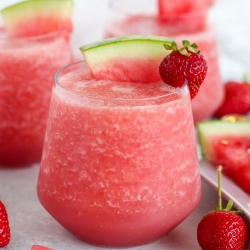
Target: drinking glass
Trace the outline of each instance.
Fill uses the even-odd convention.
[[[43,153],[40,169],[37,188],[39,200],[46,210],[65,228],[80,239],[93,245],[115,247],[127,247],[145,244],[153,241],[168,233],[180,223],[196,208],[201,196],[201,186],[191,105],[190,96],[187,86],[177,89],[171,88],[163,82],[158,82],[149,84],[95,80],[91,78],[89,70],[85,62],[81,61],[64,67],[57,72],[53,89]]]
[[[171,37],[181,46],[182,40],[188,40],[192,43],[197,43],[208,64],[208,70],[207,75],[203,83],[197,96],[192,101],[192,106],[195,123],[208,118],[212,116],[222,102],[224,97],[223,85],[222,83],[219,64],[217,38],[213,23],[209,18],[209,9],[203,9],[194,12],[179,14],[171,14],[165,15],[158,10],[158,0],[114,0],[110,2],[111,18],[107,24],[104,34],[105,37],[110,37],[124,35],[133,35],[138,34],[157,35]]]
[[[49,34],[25,38],[10,38],[0,24],[0,165],[18,165],[16,166],[28,165],[40,161],[47,120],[50,99],[54,75],[57,69],[72,61],[72,56],[70,42],[70,36],[68,32],[64,30],[56,31]]]

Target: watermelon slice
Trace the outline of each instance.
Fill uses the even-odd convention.
[[[33,245],[31,249],[32,250],[55,250],[53,249],[42,246],[37,245]]]
[[[213,120],[209,121],[201,122],[197,124],[198,132],[198,136],[202,154],[205,159],[211,163],[215,167],[222,165],[223,169],[223,173],[230,178],[242,188],[246,192],[250,194],[250,120],[242,121],[237,121],[233,122],[220,120]]]
[[[198,32],[206,27],[207,19],[207,13],[209,5],[208,0],[200,0],[196,1],[192,0],[177,0],[173,1],[167,0],[158,0],[158,15],[160,23],[162,23],[172,32],[174,36],[175,34],[172,30],[175,30],[177,35],[179,32],[183,33]]]
[[[5,28],[7,31],[10,37],[27,37],[45,34],[62,29],[72,32],[72,20],[71,20],[73,9],[73,4],[72,0],[28,0],[10,6],[3,9],[1,13]]]
[[[180,0],[174,0],[176,1],[168,0],[158,0],[158,10],[160,15],[168,16],[175,15],[180,15],[195,12],[203,11],[207,11],[208,8],[210,4],[209,5],[209,0],[201,0],[197,1],[191,0],[184,0],[186,1]]]
[[[83,56],[89,67],[93,78],[98,80],[102,79],[116,81],[124,81],[146,83],[157,81],[161,80],[159,72],[159,65],[162,60],[169,52],[164,48],[163,44],[171,43],[172,39],[166,37],[142,35],[137,35],[133,36],[123,36],[112,38],[80,47]]]

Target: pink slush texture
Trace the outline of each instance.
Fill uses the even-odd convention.
[[[23,39],[11,40],[7,38],[0,41],[0,81],[1,85],[0,94],[0,164],[9,165],[24,165],[39,161],[41,157],[42,148],[46,125],[52,86],[53,86],[53,77],[57,69],[62,66],[71,62],[72,57],[68,40],[68,33],[58,32],[53,36],[44,37],[40,40],[36,38],[32,38],[29,40]]]
[[[215,34],[212,27],[208,26],[204,27],[197,32],[193,32],[198,28],[194,26],[190,26],[183,34],[183,23],[179,27],[176,25],[171,27],[165,26],[165,24],[161,22],[154,17],[141,16],[137,16],[121,20],[111,24],[106,30],[106,36],[109,37],[128,34],[145,34],[143,33],[165,36],[174,38],[180,46],[183,39],[188,40],[192,43],[194,42],[198,44],[199,48],[207,61],[208,65],[208,71],[205,79],[196,97],[192,101],[194,120],[195,123],[208,118],[215,112],[222,102],[224,97],[223,85],[222,85],[219,66],[217,46],[217,42]]]
[[[81,239],[95,245],[116,246],[123,247],[144,244],[157,239],[170,231],[192,212],[200,200],[200,182],[189,93],[183,96],[177,95],[173,101],[138,106],[116,105],[106,101],[104,107],[97,99],[90,101],[86,98],[73,95],[57,87],[53,93],[47,133],[38,184],[38,195],[41,202],[51,215],[72,233]],[[124,92],[126,86],[112,82],[111,91],[120,87]],[[144,86],[150,96],[155,96],[155,91],[149,92],[154,83]],[[128,89],[134,89],[135,93],[142,90],[142,86],[135,88],[136,84],[132,83]],[[73,76],[75,88],[82,92],[77,85],[81,85],[81,81],[77,82]]]

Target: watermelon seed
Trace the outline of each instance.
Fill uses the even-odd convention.
[[[228,145],[230,143],[226,140],[221,140],[221,144],[226,145]]]
[[[226,121],[232,122],[241,121],[247,121],[248,119],[246,116],[237,114],[228,114],[230,115],[226,115],[221,118],[221,120]]]

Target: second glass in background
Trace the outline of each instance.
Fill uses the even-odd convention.
[[[198,11],[179,15],[176,14],[164,16],[159,14],[158,4],[158,0],[113,0],[110,5],[112,17],[105,30],[105,37],[110,37],[124,35],[142,34],[166,36],[169,37],[174,38],[180,47],[182,39],[197,43],[208,63],[208,72],[205,80],[200,89],[199,93],[192,101],[192,106],[195,123],[208,118],[212,115],[222,102],[224,96],[222,83],[220,73],[217,46],[217,38],[213,26],[208,20],[208,9],[202,9]]]
[[[72,57],[70,41],[70,34],[65,30],[59,30],[48,34],[24,38],[9,38],[4,29],[0,27],[0,164],[5,165],[14,165],[18,166],[27,165],[40,161],[45,132],[53,80],[54,75],[57,69],[66,64],[72,62]]]

